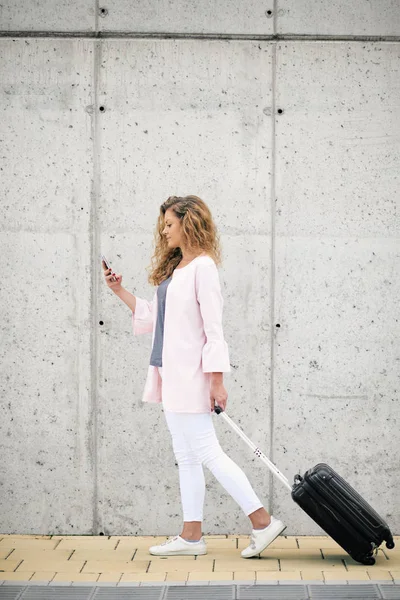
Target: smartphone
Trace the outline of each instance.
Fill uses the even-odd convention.
[[[104,255],[101,255],[102,262],[103,262],[107,269],[111,269],[112,272],[112,270],[111,266],[109,262]],[[111,281],[115,281],[117,280],[113,277],[112,276]]]
[[[110,263],[108,261],[104,255],[101,255],[101,258],[105,265],[107,269],[111,269]]]

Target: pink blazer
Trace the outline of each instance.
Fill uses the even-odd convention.
[[[162,380],[156,367],[149,365],[142,402],[162,403],[165,410],[175,412],[202,413],[210,411],[210,372],[230,372],[230,365],[228,347],[223,334],[222,319],[223,303],[218,272],[215,262],[210,256],[204,255],[196,258],[186,266],[173,272],[172,279],[167,289],[165,313],[163,351],[162,355],[163,375]],[[132,314],[133,331],[135,335],[152,332],[152,344],[154,340],[157,311],[157,290],[151,303],[136,296],[136,309]]]

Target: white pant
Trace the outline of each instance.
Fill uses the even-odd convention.
[[[219,482],[243,510],[247,516],[263,506],[242,469],[223,451],[218,441],[214,427],[211,413],[177,413],[164,411],[168,427],[171,434],[174,453],[178,463],[181,497],[184,521],[203,521],[203,509],[205,493],[205,483],[203,469],[203,464],[209,469]],[[163,372],[159,367],[161,377]]]

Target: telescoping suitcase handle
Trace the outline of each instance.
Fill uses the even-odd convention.
[[[217,415],[221,415],[225,420],[231,427],[247,444],[254,452],[254,454],[262,460],[267,466],[270,470],[285,486],[291,493],[292,487],[287,479],[278,469],[263,453],[246,435],[218,405],[216,405],[214,410]]]

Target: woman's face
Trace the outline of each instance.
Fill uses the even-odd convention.
[[[174,248],[181,247],[181,223],[180,219],[176,216],[172,209],[167,209],[164,216],[164,221],[165,225],[162,233],[166,237],[168,244],[168,248],[172,249]]]

